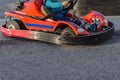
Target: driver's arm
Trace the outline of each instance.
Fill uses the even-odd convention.
[[[64,1],[63,3],[62,1],[62,6],[64,7],[68,5],[70,3],[68,1]]]
[[[60,8],[64,7],[68,5],[68,1],[59,2],[55,2],[52,0],[47,0],[45,4],[46,4],[47,7],[54,8]]]

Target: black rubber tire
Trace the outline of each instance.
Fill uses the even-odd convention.
[[[22,29],[20,28],[24,26],[22,22],[19,20],[11,20],[7,22],[6,25],[7,28],[10,29],[11,29],[17,30]]]
[[[64,37],[74,37],[75,35],[75,34],[71,28],[67,27],[68,28],[63,29],[62,33],[61,31],[61,36]]]

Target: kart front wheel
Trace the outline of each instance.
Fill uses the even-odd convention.
[[[17,20],[11,20],[7,22],[6,25],[6,27],[9,29],[13,29],[15,30],[18,29],[16,30],[20,29],[20,25],[21,25],[19,21]]]
[[[68,27],[62,30],[64,31],[61,32],[61,36],[66,37],[74,37],[75,35],[75,34],[71,28]]]

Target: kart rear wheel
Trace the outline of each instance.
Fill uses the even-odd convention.
[[[75,34],[71,28],[67,27],[68,28],[63,29],[62,33],[61,31],[61,36],[64,37],[74,37],[75,35]]]
[[[9,29],[13,29],[15,30],[18,29],[16,30],[20,29],[20,25],[21,25],[19,20],[11,20],[6,23],[6,27]]]

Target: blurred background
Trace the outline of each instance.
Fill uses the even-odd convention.
[[[75,7],[77,10],[79,15],[84,15],[90,10],[95,10],[100,12],[107,16],[116,15],[120,15],[120,0],[78,0],[77,5],[76,3]]]
[[[94,10],[98,11],[102,13],[106,16],[116,15],[120,15],[120,0],[78,0],[78,1],[75,6],[75,8],[77,11],[77,15],[84,15],[90,10]],[[4,12],[6,11],[10,11],[14,10],[15,6],[14,3],[18,0],[0,0],[0,6],[1,4],[0,9],[0,18],[4,18]],[[23,1],[25,0],[20,0]]]

